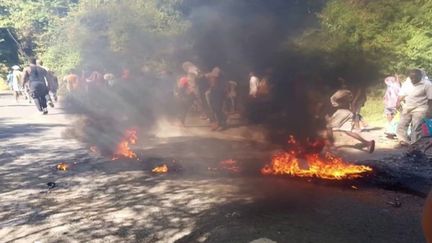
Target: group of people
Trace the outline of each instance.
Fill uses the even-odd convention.
[[[422,70],[418,69],[414,69],[409,72],[408,79],[401,85],[397,77],[388,77],[385,81],[387,88],[385,95],[385,111],[388,123],[387,134],[391,135],[395,134],[399,142],[399,146],[407,146],[415,143],[424,135],[431,135],[429,131],[422,129],[427,123],[427,119],[431,118],[432,100],[432,84]],[[395,116],[398,111],[400,112],[400,118],[397,126],[394,120]],[[395,127],[397,131],[393,131]]]
[[[273,69],[269,68],[265,71],[265,73],[261,79],[258,76],[255,71],[253,71],[249,73],[249,94],[250,98],[253,98],[268,97],[270,94],[271,89],[270,80],[272,74],[272,70]]]
[[[400,83],[398,76],[389,76],[384,81],[387,86],[384,97],[384,113],[387,119],[387,126],[384,134],[391,138],[397,138],[398,142],[398,146],[408,146],[414,144],[425,135],[431,135],[432,130],[426,126],[428,119],[432,117],[432,84],[422,70],[418,69],[413,69],[409,73],[407,78],[403,84]],[[373,152],[375,148],[375,141],[366,139],[360,134],[363,121],[359,111],[366,101],[366,94],[364,90],[357,90],[357,92],[353,92],[344,85],[331,96],[330,101],[336,111],[331,116],[327,117],[327,125],[326,138],[329,142],[329,146],[333,146],[333,132],[341,132],[361,142],[362,146],[367,148],[369,152]],[[400,117],[399,122],[395,119],[398,112]]]
[[[388,116],[388,121],[392,122],[396,111],[400,109],[400,116],[399,123],[396,130],[396,135],[399,141],[399,145],[404,146],[415,144],[423,135],[431,135],[429,134],[422,134],[422,126],[427,123],[427,118],[431,118],[432,112],[431,113],[432,105],[432,84],[424,73],[418,69],[411,70],[407,79],[402,85],[399,91],[395,106],[390,107],[391,102],[386,108]],[[392,88],[395,92],[397,88],[388,87],[388,93],[390,93]]]
[[[390,137],[397,137],[400,146],[412,145],[424,135],[426,117],[431,117],[432,101],[432,84],[427,78],[424,72],[418,69],[414,69],[409,72],[407,79],[401,86],[398,76],[391,76],[384,79],[387,87],[384,97],[384,113],[388,122],[385,133]],[[183,67],[185,74],[178,80],[176,94],[180,104],[179,115],[180,122],[184,125],[189,111],[194,108],[201,113],[202,119],[208,119],[212,124],[212,130],[222,130],[226,128],[226,110],[235,112],[237,108],[237,92],[238,83],[234,81],[225,81],[222,70],[218,67],[214,67],[210,72],[204,73],[195,65],[190,62],[184,62]],[[340,87],[331,96],[329,102],[333,108],[331,115],[325,116],[326,128],[322,134],[330,149],[334,148],[334,132],[343,133],[360,142],[359,146],[366,148],[371,154],[375,149],[375,140],[367,140],[361,133],[368,125],[360,113],[366,102],[366,88],[359,85],[348,85],[343,78],[339,78]],[[261,97],[269,97],[271,87],[270,83],[271,69],[260,78],[253,72],[249,72],[249,100],[255,100]],[[400,120],[396,123],[395,116],[400,111]]]
[[[218,67],[214,67],[211,71],[206,73],[201,71],[196,65],[190,62],[185,62],[181,65],[184,71],[184,75],[179,78],[176,87],[175,95],[179,102],[179,119],[182,125],[185,125],[188,112],[194,109],[200,113],[202,119],[206,119],[212,124],[211,129],[215,131],[220,131],[227,128],[227,114],[237,113],[239,108],[239,83],[233,80],[227,80],[222,70]],[[269,81],[272,70],[268,69],[260,80],[254,71],[249,73],[249,98],[254,99],[262,97],[269,97],[270,89]]]
[[[74,70],[70,70],[62,79],[66,86],[68,92],[72,93],[78,90],[84,90],[91,93],[99,88],[103,86],[108,87],[113,87],[120,81],[126,82],[131,78],[129,69],[125,68],[121,71],[120,75],[116,75],[111,72],[103,72],[96,68],[92,71],[88,72],[84,71],[79,75]]]
[[[210,122],[212,130],[223,130],[227,128],[227,114],[238,112],[238,82],[231,80],[226,80],[221,68],[215,67],[207,73],[203,72],[192,62],[183,62],[182,67],[184,74],[177,80],[174,94],[177,100],[178,107],[177,112],[181,124],[185,125],[188,114],[191,110],[196,110],[202,118]],[[390,137],[397,137],[401,146],[413,144],[420,139],[425,132],[425,121],[432,116],[432,84],[428,79],[424,72],[418,69],[412,69],[405,82],[401,84],[398,76],[387,77],[384,81],[387,87],[384,97],[384,112],[388,123],[385,133]],[[323,135],[330,148],[334,146],[333,134],[339,131],[359,141],[369,152],[373,152],[375,148],[375,141],[366,139],[361,135],[362,129],[368,126],[359,112],[366,102],[366,91],[364,87],[358,86],[348,86],[343,78],[339,78],[340,87],[330,98],[330,103],[334,110],[330,116],[325,116],[327,126]],[[42,61],[31,57],[30,64],[21,71],[19,66],[14,65],[7,78],[8,83],[18,101],[21,96],[34,103],[39,111],[43,114],[48,114],[47,104],[54,107],[53,101],[57,101],[58,79],[54,72],[43,66]],[[120,80],[126,80],[131,77],[129,71],[125,69],[118,78],[113,73],[102,73],[95,71],[79,76],[72,72],[62,77],[68,91],[72,92],[83,87],[90,93],[100,85],[113,86]],[[272,69],[267,69],[260,79],[255,72],[249,72],[249,99],[253,102],[265,100],[260,98],[270,97],[272,86],[270,81],[272,77]],[[400,111],[400,119],[396,123],[395,116]]]
[[[194,108],[200,113],[202,119],[206,119],[212,123],[212,130],[221,130],[226,129],[227,122],[227,118],[223,108],[227,97],[229,97],[232,112],[235,112],[236,108],[236,92],[237,82],[233,81],[226,82],[224,79],[222,70],[218,67],[214,67],[209,73],[202,73],[200,69],[197,66],[190,62],[184,62],[182,66],[185,73],[178,81],[177,84],[175,94],[179,102],[179,119],[182,125],[185,125],[186,119],[189,112]]]
[[[210,121],[212,130],[223,130],[227,128],[227,115],[238,113],[239,105],[238,82],[231,80],[226,80],[223,72],[221,68],[215,67],[208,72],[202,72],[196,65],[187,61],[182,64],[183,74],[176,82],[174,94],[177,101],[177,116],[182,125],[185,125],[189,112],[194,110],[200,114],[201,119]],[[34,102],[39,111],[43,114],[48,114],[47,104],[54,107],[54,101],[57,101],[57,91],[59,87],[58,78],[51,70],[43,66],[42,61],[34,58],[30,58],[28,66],[21,71],[19,66],[15,65],[12,69],[7,78],[10,88],[13,90],[17,103],[22,95],[30,102]],[[90,72],[83,72],[79,75],[72,70],[62,78],[68,92],[73,95],[77,91],[83,91],[91,97],[95,94],[100,87],[115,87],[117,83],[126,83],[131,77],[130,71],[125,68],[118,75],[108,72],[101,72],[96,69]],[[254,99],[268,95],[270,87],[269,81],[271,70],[267,70],[261,79],[252,71],[249,76],[250,80],[249,85],[249,98]]]
[[[30,103],[33,101],[39,111],[44,115],[48,114],[48,103],[51,107],[55,107],[53,101],[57,102],[58,79],[54,72],[43,66],[43,62],[34,58],[29,58],[29,65],[21,71],[19,66],[17,65],[12,66],[11,70],[7,77],[7,81],[10,88],[14,93],[16,101],[18,102],[21,95]]]

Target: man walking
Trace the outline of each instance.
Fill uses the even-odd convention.
[[[226,117],[223,111],[223,105],[225,97],[225,86],[222,75],[222,70],[218,67],[214,67],[210,73],[206,74],[206,76],[209,81],[210,86],[208,95],[207,96],[209,105],[213,114],[213,118],[216,123],[211,126],[213,131],[226,129]]]
[[[418,69],[414,69],[410,71],[408,80],[404,82],[400,91],[397,105],[400,106],[401,102],[403,102],[400,120],[397,130],[397,136],[401,145],[408,145],[413,144],[421,138],[421,126],[426,116],[430,114],[430,110],[432,103],[432,84],[426,80],[422,80],[422,71]],[[409,139],[408,137],[407,130],[411,124],[411,134]]]
[[[28,81],[29,84],[30,94],[33,99],[36,106],[39,111],[44,115],[48,114],[46,95],[48,94],[48,90],[47,86],[45,82],[47,74],[47,71],[43,68],[37,65],[36,64],[36,59],[31,57],[30,61],[30,65],[24,69],[23,74],[24,72],[23,81],[23,85],[24,87]]]
[[[46,73],[46,75],[45,82],[48,89],[48,93],[46,96],[47,103],[52,107],[54,107],[54,104],[51,98],[50,92],[52,94],[55,101],[57,101],[57,96],[56,94],[58,86],[58,82],[57,77],[54,76],[53,72],[51,72],[48,68],[43,65],[43,61],[39,59],[37,59],[36,62],[37,65],[42,68],[45,69]]]

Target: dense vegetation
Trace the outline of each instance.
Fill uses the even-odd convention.
[[[0,4],[0,26],[5,28],[0,33],[0,62],[12,65],[16,62],[17,50],[22,61],[27,56],[37,55],[45,60],[46,65],[62,73],[75,68],[91,68],[98,65],[110,68],[118,68],[119,63],[123,65],[135,65],[137,69],[144,66],[157,67],[170,65],[170,61],[177,61],[176,56],[189,49],[198,48],[200,43],[190,38],[201,27],[194,22],[193,9],[212,4],[208,1],[178,0],[117,1],[95,0],[63,0],[41,1],[19,0],[3,0]],[[263,28],[255,27],[258,32],[255,36],[246,34],[255,38],[261,34],[276,36],[286,49],[292,50],[290,55],[305,55],[321,62],[318,72],[328,69],[339,71],[348,78],[371,79],[381,75],[397,72],[404,72],[407,68],[416,66],[432,71],[432,33],[430,29],[432,22],[432,2],[425,0],[374,0],[284,1],[275,0],[265,5],[257,1],[240,2],[243,1],[219,1],[227,6],[242,7],[255,5],[286,17],[285,19],[275,18],[280,23],[292,26],[298,25],[302,28],[285,35],[280,34],[280,25],[272,32]],[[243,35],[231,32],[234,37],[229,41],[238,41],[239,47],[246,48],[249,44],[251,49],[245,49],[241,56],[245,59],[256,57],[245,54],[252,50],[261,51],[247,41]],[[240,22],[246,31],[248,25]]]
[[[339,45],[343,44],[360,51],[371,60],[375,60],[379,65],[382,71],[391,72],[398,72],[403,71],[408,67],[422,67],[428,70],[432,70],[432,32],[430,28],[432,21],[432,2],[427,0],[380,0],[376,1],[356,0],[334,0],[329,2],[320,15],[322,26],[327,35],[332,36],[336,40],[332,45]]]

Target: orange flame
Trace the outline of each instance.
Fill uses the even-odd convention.
[[[261,173],[265,175],[288,175],[302,177],[315,177],[325,179],[339,180],[346,179],[352,179],[361,177],[363,173],[372,171],[372,168],[367,166],[350,164],[343,161],[343,159],[332,154],[327,153],[323,156],[318,153],[314,153],[301,155],[301,148],[291,135],[289,143],[295,147],[287,152],[278,153],[274,155],[270,164],[266,165],[261,169]]]
[[[168,171],[168,166],[164,164],[165,165],[155,167],[152,171],[154,173],[167,173]]]
[[[132,159],[137,158],[137,155],[129,148],[129,144],[136,144],[138,138],[137,135],[137,131],[133,129],[129,129],[125,131],[125,134],[123,138],[116,148],[116,152],[114,154],[112,160],[116,160],[122,157],[126,158],[130,158]]]
[[[67,171],[69,167],[69,165],[67,163],[63,162],[58,164],[56,165],[58,166],[56,166],[58,170],[65,171]]]

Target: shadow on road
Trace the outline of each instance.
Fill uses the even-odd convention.
[[[44,136],[44,132],[63,124],[15,124],[0,127],[0,138],[10,140],[0,157],[0,238],[5,242],[25,241],[68,242],[74,241],[89,242],[98,240],[108,242],[247,242],[257,238],[266,237],[279,242],[286,242],[287,238],[295,242],[366,242],[376,238],[383,242],[421,242],[421,236],[418,215],[422,207],[414,207],[417,199],[407,198],[404,202],[404,210],[386,207],[383,191],[374,189],[357,190],[334,187],[328,187],[282,177],[261,177],[257,172],[268,159],[274,147],[268,145],[215,138],[195,137],[176,137],[162,139],[139,137],[140,143],[132,148],[141,160],[111,160],[90,153],[87,148],[71,148],[64,139]],[[163,163],[179,165],[178,170],[160,175],[150,173],[153,167]],[[235,159],[243,172],[235,173],[219,167],[220,160]],[[58,162],[67,162],[70,166],[69,172],[58,171],[55,167]],[[47,182],[56,182],[56,187],[48,189]],[[22,137],[33,137],[33,141],[19,139]]]
[[[0,123],[2,123],[2,126],[0,128],[0,139],[10,139],[20,137],[28,137],[42,135],[42,133],[46,131],[55,127],[65,127],[65,125],[63,124],[36,124],[32,123],[22,124],[18,124],[8,123],[8,119],[4,119],[0,118]]]

